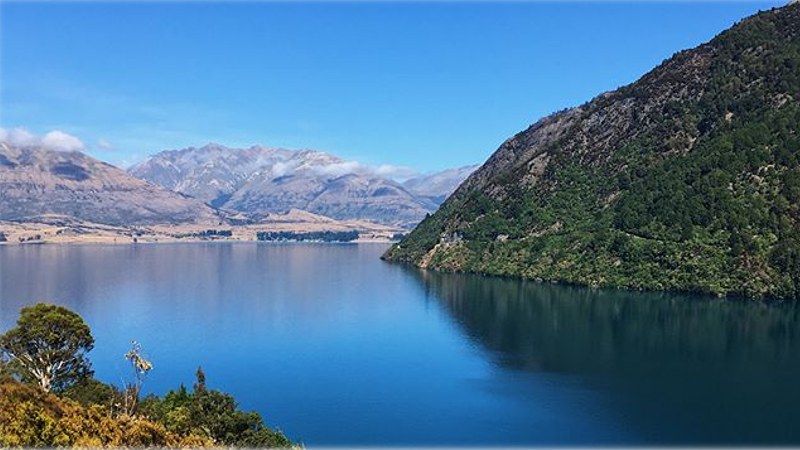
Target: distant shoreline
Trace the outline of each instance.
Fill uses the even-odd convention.
[[[326,244],[335,245],[358,244],[393,244],[399,242],[398,240],[382,239],[357,239],[349,242],[339,241],[306,240],[282,241],[266,241],[254,239],[250,240],[246,239],[176,239],[174,240],[141,240],[137,242],[127,241],[120,241],[112,242],[96,240],[71,240],[19,242],[0,242],[0,248],[4,247],[47,246],[111,246],[156,245],[189,244],[203,243],[208,244],[244,244],[281,245],[304,244]]]
[[[365,222],[350,223],[344,222],[309,223],[299,222],[271,222],[259,224],[239,225],[213,224],[158,224],[143,226],[117,226],[74,221],[51,220],[47,222],[16,222],[0,221],[1,246],[51,245],[55,244],[66,245],[91,244],[110,245],[214,242],[316,243],[322,240],[258,241],[257,234],[264,232],[288,232],[301,233],[357,231],[360,237],[349,242],[356,243],[389,243],[397,241],[396,236],[407,231],[395,227]]]

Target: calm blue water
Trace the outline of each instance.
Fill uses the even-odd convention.
[[[269,423],[308,445],[448,445],[800,443],[800,307],[724,301],[677,295],[596,290],[460,275],[435,274],[379,261],[386,245],[284,245],[247,243],[119,246],[0,246],[0,330],[12,326],[20,307],[40,300],[63,304],[81,313],[92,328],[97,342],[92,358],[98,379],[117,384],[130,375],[123,356],[133,338],[141,342],[156,367],[146,381],[146,390],[160,394],[183,383],[190,387],[197,365],[204,367],[210,386],[232,393],[245,409],[258,409]]]

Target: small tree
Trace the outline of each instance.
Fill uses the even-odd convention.
[[[143,382],[149,371],[153,369],[152,363],[145,358],[143,354],[141,344],[134,340],[130,351],[125,354],[125,358],[131,363],[134,375],[134,382],[125,384],[125,406],[124,404],[125,413],[132,415],[136,410]]]
[[[79,315],[63,307],[50,304],[39,303],[22,309],[16,326],[0,337],[0,350],[9,357],[8,369],[23,381],[36,384],[46,392],[53,390],[60,391],[74,383],[91,375],[90,363],[86,355],[94,347],[94,340],[89,327]]]
[[[198,367],[196,371],[196,381],[193,387],[194,392],[198,393],[202,393],[206,391],[206,377],[202,367]]]

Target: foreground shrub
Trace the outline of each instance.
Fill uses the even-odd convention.
[[[206,389],[205,376],[201,369],[197,370],[197,381],[191,393],[183,385],[177,390],[168,392],[163,398],[148,396],[141,402],[139,412],[152,420],[162,424],[171,432],[182,435],[202,436],[217,445],[243,447],[288,447],[293,444],[283,434],[264,425],[262,417],[258,413],[241,411],[233,397],[220,391]]]
[[[143,417],[121,416],[113,416],[109,408],[100,405],[84,406],[72,400],[60,398],[54,395],[10,379],[0,380],[0,447],[62,447],[66,446],[87,447],[138,447],[151,446],[174,447],[196,447],[209,446],[212,442],[203,436],[189,435],[180,435],[170,432],[163,425]]]

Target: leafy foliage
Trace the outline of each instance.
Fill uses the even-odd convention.
[[[89,328],[80,316],[75,313],[57,305],[39,303],[32,306],[23,308],[15,328],[10,330],[0,337],[0,349],[10,357],[9,369],[26,381],[34,381],[45,391],[55,390],[60,391],[74,383],[91,375],[90,363],[86,355],[93,347],[94,341]]]
[[[140,406],[140,413],[165,426],[169,431],[182,435],[191,435],[202,436],[217,445],[255,448],[266,447],[286,447],[292,444],[284,435],[265,426],[262,418],[258,413],[241,411],[232,396],[206,387],[205,374],[198,368],[196,385],[191,393],[182,385],[178,390],[169,392],[162,398],[151,396],[145,397]]]
[[[124,402],[124,393],[113,386],[101,382],[94,378],[86,378],[70,386],[59,394],[62,398],[71,400],[78,403],[83,406],[88,406],[97,405],[107,407],[111,412]]]
[[[83,406],[76,402],[53,395],[10,379],[0,381],[0,447],[39,447],[43,446],[110,447],[180,446],[185,447],[210,446],[211,442],[201,437],[191,435],[181,436],[167,431],[163,425],[141,417],[111,415],[108,408],[99,405]]]

